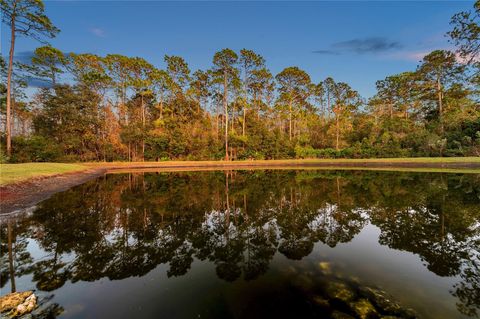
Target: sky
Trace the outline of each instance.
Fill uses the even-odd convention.
[[[415,69],[422,57],[431,50],[452,48],[444,34],[451,29],[449,23],[451,16],[458,12],[472,9],[474,1],[284,1],[169,1],[50,1],[46,0],[46,14],[62,32],[49,43],[65,52],[92,53],[103,55],[111,53],[142,57],[158,67],[164,67],[164,55],[179,55],[186,59],[191,70],[211,68],[214,53],[226,47],[238,51],[243,48],[251,49],[265,57],[269,68],[274,75],[289,66],[297,66],[308,72],[315,83],[329,76],[338,81],[347,82],[365,97],[371,97],[375,92],[375,82],[390,75]],[[19,37],[16,47],[17,59],[28,58],[39,42]],[[8,56],[8,29],[2,25],[1,55]]]

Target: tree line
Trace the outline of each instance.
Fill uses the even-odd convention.
[[[44,13],[43,2],[35,0],[2,0],[3,21],[11,30],[10,54],[7,61],[1,59],[2,161],[88,161],[193,159],[267,159],[325,157],[332,158],[345,157],[452,156],[480,156],[480,106],[479,102],[480,72],[480,1],[476,2],[471,10],[454,15],[451,20],[452,30],[447,34],[456,51],[436,50],[426,55],[415,70],[389,76],[376,83],[377,93],[369,99],[362,98],[358,92],[348,84],[329,77],[317,83],[313,82],[307,72],[295,66],[287,67],[275,75],[269,70],[263,57],[253,50],[243,49],[238,52],[227,48],[214,53],[210,69],[192,71],[183,57],[165,55],[165,69],[160,69],[141,57],[130,57],[118,54],[97,55],[89,53],[66,53],[46,43],[36,49],[29,63],[23,64],[13,59],[16,36],[28,36],[42,41],[55,36],[59,31]],[[33,82],[40,84],[37,93],[26,95],[25,90]]]

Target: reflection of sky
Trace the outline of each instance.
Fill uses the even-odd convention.
[[[296,273],[303,272],[306,268],[317,269],[320,262],[327,262],[331,264],[333,273],[343,278],[357,278],[361,284],[380,288],[393,295],[396,300],[430,318],[454,318],[459,316],[455,304],[456,299],[448,293],[457,278],[442,278],[429,271],[423,264],[419,257],[409,252],[393,250],[378,243],[380,229],[368,223],[349,243],[339,243],[333,248],[319,242],[315,245],[312,253],[300,261],[290,260],[278,252],[271,261],[269,271],[255,280],[247,282],[242,279],[229,283],[217,277],[214,264],[195,259],[190,270],[184,276],[167,278],[168,265],[162,264],[143,276],[111,281],[107,278],[89,282],[67,283],[62,287],[54,291],[55,296],[54,300],[66,309],[63,315],[67,318],[84,317],[86,313],[95,317],[104,317],[127,318],[153,315],[161,312],[163,317],[192,317],[219,302],[225,303],[224,307],[238,307],[238,304],[248,300],[249,291],[255,287],[261,290],[272,285],[271,281],[280,282],[292,280],[286,269],[296,269]],[[48,256],[35,240],[28,239],[28,249],[35,261],[43,260]],[[32,275],[16,278],[17,290],[35,289],[31,285]],[[64,262],[72,261],[74,256],[61,256]],[[10,282],[4,288],[5,292],[10,290]],[[211,220],[204,225],[211,225],[217,223]],[[40,297],[47,294],[39,291]]]
[[[27,238],[27,247],[26,251],[30,253],[34,263],[38,261],[47,255],[47,254],[44,250],[40,248],[37,241],[33,239]],[[30,290],[36,288],[32,285],[33,275],[31,274],[15,278],[15,285],[17,291],[21,291]],[[9,280],[4,287],[0,290],[1,296],[11,291],[11,281]],[[16,267],[15,263],[13,267]],[[7,261],[9,259],[4,259]]]
[[[403,304],[408,305],[424,315],[433,318],[454,318],[458,316],[455,304],[456,300],[450,295],[449,290],[457,282],[456,278],[440,277],[428,270],[421,260],[419,256],[409,252],[394,250],[378,243],[380,229],[374,225],[368,224],[349,243],[340,243],[333,249],[320,243],[316,244],[314,251],[307,259],[314,261],[316,257],[327,250],[327,258],[337,265],[340,271],[348,276],[357,277],[362,283],[379,287],[387,291]]]

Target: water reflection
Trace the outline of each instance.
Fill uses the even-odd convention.
[[[137,173],[108,175],[52,197],[42,203],[25,218],[3,220],[0,228],[1,242],[1,268],[0,285],[15,290],[15,279],[29,274],[37,290],[53,292],[67,282],[94,281],[104,278],[115,280],[145,275],[161,264],[168,264],[168,277],[186,275],[195,259],[214,263],[217,276],[228,282],[240,279],[253,280],[266,273],[277,252],[291,260],[299,260],[311,253],[315,243],[323,243],[331,247],[350,242],[370,222],[380,229],[379,243],[392,249],[412,252],[420,257],[429,271],[443,277],[457,276],[460,280],[451,288],[451,294],[456,297],[458,310],[466,316],[476,316],[480,308],[480,175],[327,171],[227,171],[222,172]],[[32,245],[43,251],[42,258],[35,258]],[[61,313],[61,306],[55,305],[52,313]]]

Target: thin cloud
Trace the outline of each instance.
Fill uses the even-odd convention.
[[[90,32],[93,34],[98,37],[105,38],[106,36],[106,34],[104,30],[100,28],[96,27],[93,28],[92,29],[91,27]]]
[[[389,41],[388,39],[380,37],[369,37],[371,38],[358,39],[354,39],[333,44],[333,47],[339,50],[353,52],[358,54],[373,53],[379,53],[395,49],[400,49],[404,46],[398,42],[394,41]]]
[[[313,53],[327,55],[339,55],[340,53],[336,51],[332,50],[316,50],[311,52]]]
[[[402,44],[396,41],[392,41],[382,37],[370,37],[368,38],[357,38],[332,44],[329,49],[324,49],[313,51],[313,53],[321,54],[338,55],[345,53],[366,54],[376,54],[403,48]]]

